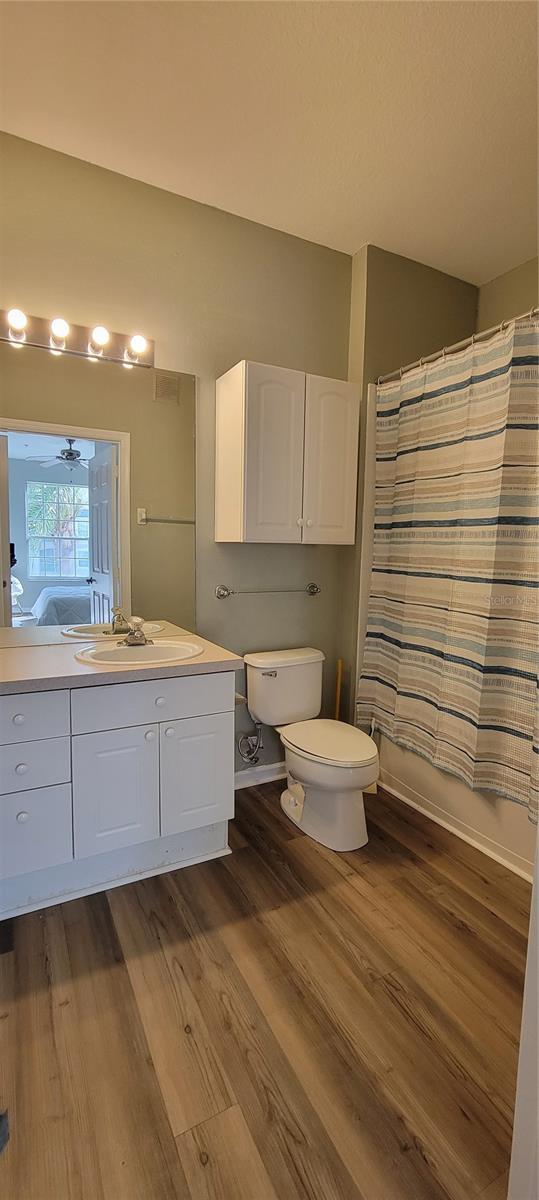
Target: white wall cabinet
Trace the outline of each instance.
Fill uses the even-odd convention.
[[[164,723],[160,726],[161,749],[161,834],[165,836],[233,818],[234,734],[234,713],[222,713],[211,716]]]
[[[355,539],[359,413],[359,385],[243,360],[216,381],[216,413],[215,540],[226,542],[254,542],[332,544],[352,544]]]

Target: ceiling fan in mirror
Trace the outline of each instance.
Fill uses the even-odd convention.
[[[28,456],[28,460],[32,460],[39,461],[41,466],[45,468],[57,467],[63,465],[69,472],[80,466],[88,471],[88,459],[83,458],[79,450],[74,448],[76,439],[67,437],[65,441],[69,444],[60,450],[59,454],[45,459],[41,456]]]

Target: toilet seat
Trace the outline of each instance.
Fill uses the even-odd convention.
[[[378,751],[373,739],[359,729],[340,721],[324,719],[311,719],[279,728],[282,743],[301,757],[330,765],[350,768],[364,766],[377,762]]]

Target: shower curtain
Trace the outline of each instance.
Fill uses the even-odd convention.
[[[529,318],[508,324],[490,339],[416,368],[377,388],[375,516],[372,571],[365,646],[357,699],[357,724],[367,724],[466,782],[471,788],[496,792],[526,807],[536,822],[539,787],[539,321]]]

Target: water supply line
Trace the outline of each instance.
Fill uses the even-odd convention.
[[[243,761],[251,765],[256,765],[259,760],[259,751],[263,749],[262,732],[262,724],[254,721],[255,733],[242,733],[238,736],[237,741],[238,752]],[[236,705],[244,704],[247,705],[247,697],[240,693],[235,692],[235,701]]]
[[[263,749],[262,730],[262,724],[258,722],[254,722],[256,733],[252,734],[244,733],[240,734],[237,740],[238,750],[240,756],[244,762],[254,765],[259,762],[259,751]]]

